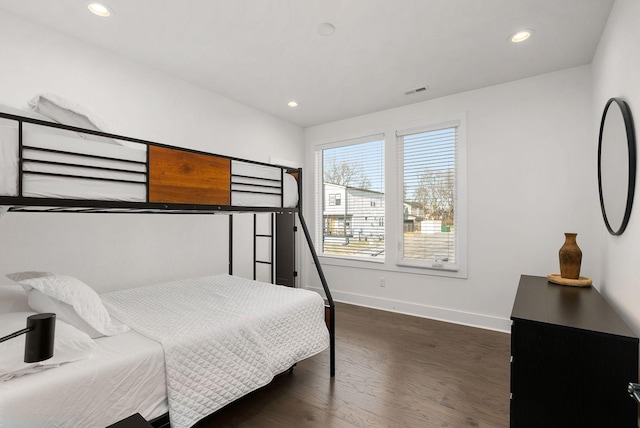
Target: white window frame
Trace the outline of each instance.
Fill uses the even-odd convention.
[[[432,274],[467,278],[467,214],[466,197],[467,185],[466,172],[467,168],[466,143],[466,121],[464,116],[450,121],[438,122],[396,131],[396,149],[398,154],[396,167],[397,183],[397,197],[396,201],[401,217],[397,232],[398,240],[396,264],[400,267],[422,269]],[[456,230],[455,255],[455,263],[429,260],[404,259],[403,254],[404,223],[403,225],[404,203],[403,192],[404,188],[403,175],[404,161],[399,141],[402,136],[444,129],[456,127],[456,152],[455,175],[456,191],[455,218],[454,223]]]
[[[385,162],[385,169],[383,172],[386,180],[386,164],[387,141],[383,133],[373,133],[368,135],[339,139],[333,142],[316,145],[314,149],[314,165],[316,176],[315,188],[316,190],[316,195],[321,196],[315,198],[315,205],[316,225],[317,225],[315,233],[319,258],[326,264],[347,265],[357,266],[362,263],[367,264],[373,263],[378,265],[386,263],[384,258],[372,258],[372,259],[324,253],[323,234],[324,223],[323,212],[323,180],[324,171],[316,168],[323,162],[319,158],[324,150],[328,149],[337,148],[380,140],[384,142]],[[386,245],[386,227],[385,229],[385,247]],[[385,180],[385,189],[387,189],[387,185]],[[347,196],[345,192],[345,201]]]
[[[339,136],[328,142],[314,144],[314,170],[316,174],[314,188],[316,192],[322,192],[322,172],[317,170],[318,160],[318,152],[324,149],[343,146],[346,141],[364,142],[373,137],[379,136],[385,140],[385,194],[395,187],[398,198],[390,197],[385,200],[385,260],[356,259],[337,255],[323,254],[320,250],[318,256],[322,264],[345,267],[369,269],[384,271],[457,278],[467,278],[467,140],[466,113],[461,113],[456,115],[448,115],[438,120],[415,122],[371,130],[367,133],[347,136]],[[435,267],[428,263],[406,263],[401,259],[403,226],[403,214],[402,181],[398,179],[398,143],[396,133],[414,129],[439,127],[448,122],[458,122],[456,174],[457,190],[456,224],[457,232],[456,259],[456,266]],[[322,243],[322,233],[323,223],[322,208],[314,197],[316,223],[315,234],[318,243]]]

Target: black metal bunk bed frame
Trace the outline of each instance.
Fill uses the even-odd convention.
[[[144,140],[24,117],[0,112],[0,118],[17,121],[18,127],[18,196],[0,196],[0,206],[8,207],[8,212],[45,212],[151,214],[230,214],[243,212],[264,213],[297,213],[300,224],[304,232],[305,238],[326,296],[325,317],[330,337],[330,376],[335,377],[335,305],[310,234],[302,213],[302,170],[194,150],[176,147]],[[27,148],[52,152],[59,152],[55,150],[34,148],[23,145],[23,124],[26,123],[73,132],[141,144],[146,146],[145,181],[147,202],[136,202],[30,197],[23,197],[23,150]],[[271,167],[281,168],[281,185],[284,174],[290,172],[298,172],[298,206],[291,208],[284,208],[284,185],[280,188],[281,207],[260,207],[180,203],[157,203],[149,202],[149,146],[160,147],[195,154],[211,156]],[[232,217],[229,216],[229,258],[230,274],[232,269]],[[45,174],[84,179],[89,177],[50,173]],[[126,181],[116,179],[91,177],[92,180]],[[93,157],[97,156],[59,151],[61,153]],[[79,166],[81,165],[59,164],[67,166]],[[247,193],[263,193],[243,190]],[[82,168],[92,168],[82,164]],[[55,162],[43,162],[45,163],[56,164]]]

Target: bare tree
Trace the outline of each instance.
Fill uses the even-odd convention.
[[[441,220],[446,224],[452,224],[454,217],[454,194],[455,190],[454,181],[454,172],[451,168],[446,170],[427,170],[419,176],[419,185],[415,192],[415,201],[422,203],[426,217],[432,220]]]
[[[360,176],[361,176],[361,169],[360,164],[356,164],[344,161],[339,162],[335,159],[331,159],[324,169],[324,182],[341,185],[349,188],[349,184]],[[367,180],[366,177],[361,177],[361,182]]]
[[[365,189],[366,190],[370,189],[371,185],[371,183],[367,176],[362,176],[361,175],[360,180],[358,187],[361,189]]]

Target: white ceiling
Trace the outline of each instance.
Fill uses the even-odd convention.
[[[296,124],[306,127],[590,63],[614,0],[103,0],[115,13],[110,19],[99,18],[88,13],[84,0],[1,0],[0,8],[66,34],[115,52]],[[514,45],[507,40],[509,35],[523,28],[535,29],[534,37],[523,43]],[[318,25],[330,22],[337,28],[332,36],[319,35]],[[405,91],[427,85],[429,91],[407,96]],[[286,106],[289,100],[296,100],[300,106],[294,109]]]

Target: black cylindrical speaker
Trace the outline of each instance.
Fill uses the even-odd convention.
[[[42,313],[27,317],[27,326],[30,330],[26,335],[24,362],[30,363],[42,361],[51,358],[54,352],[55,323],[56,315],[53,313]]]

